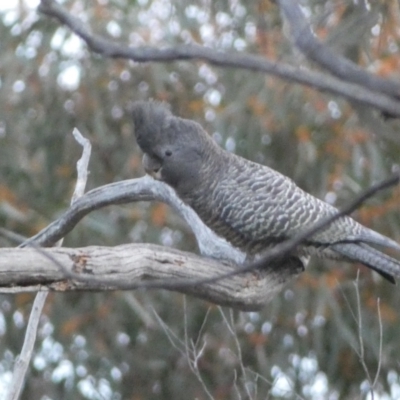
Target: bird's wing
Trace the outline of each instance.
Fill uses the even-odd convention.
[[[336,208],[303,191],[292,180],[277,172],[266,167],[240,159],[244,165],[236,162],[235,171],[230,170],[226,178],[217,189],[222,201],[216,201],[217,204],[226,203],[226,199],[230,199],[229,209],[230,213],[221,214],[229,224],[234,226],[240,220],[240,231],[246,235],[249,240],[278,239],[283,239],[291,237],[303,232],[314,225],[317,221],[333,215],[338,212]],[[348,216],[335,221],[313,236],[309,241],[318,244],[327,244],[334,242],[346,240],[350,235],[357,236],[363,228]]]
[[[312,226],[319,220],[335,215],[338,211],[335,207],[313,196],[299,188],[292,180],[283,175],[266,167],[254,169],[253,178],[250,188],[257,194],[251,201],[257,204],[265,199],[271,210],[274,209],[274,213],[269,213],[268,218],[271,224],[276,224],[277,220],[285,221],[286,227],[280,226],[286,232],[286,236],[290,237],[299,233]],[[393,240],[371,229],[367,228],[360,224],[350,217],[346,216],[338,219],[333,222],[312,237],[312,241],[323,244],[346,241],[347,242],[359,242],[391,248],[400,251],[400,244]],[[269,231],[271,227],[266,227]],[[264,186],[261,185],[264,180]]]

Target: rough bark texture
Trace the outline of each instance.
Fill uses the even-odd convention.
[[[81,248],[52,248],[39,250],[31,248],[0,248],[0,293],[11,293],[42,290],[61,291],[86,290],[126,290],[149,286],[153,288],[163,288],[189,294],[221,305],[225,305],[244,310],[256,310],[260,308],[274,296],[291,277],[287,274],[282,274],[282,265],[279,273],[271,269],[232,276],[220,280],[192,285],[188,284],[187,280],[197,281],[227,273],[238,267],[221,263],[192,254],[151,244],[131,244],[114,247],[105,247],[93,246]]]

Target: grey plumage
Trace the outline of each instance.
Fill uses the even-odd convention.
[[[338,212],[335,208],[303,191],[290,179],[274,170],[225,151],[195,122],[174,116],[164,105],[156,102],[139,102],[134,104],[133,113],[136,140],[144,153],[143,163],[147,172],[173,187],[181,199],[195,210],[204,223],[235,246],[250,255],[255,255],[282,241],[302,232],[320,220]],[[370,246],[373,245],[384,246],[400,250],[400,244],[363,226],[348,216],[337,220],[311,237],[296,250],[298,256],[310,255],[363,263],[393,282],[393,277],[400,277],[400,262]]]

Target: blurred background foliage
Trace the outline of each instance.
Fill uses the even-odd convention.
[[[176,114],[199,121],[223,148],[267,165],[293,178],[303,189],[340,207],[354,198],[362,189],[388,177],[400,162],[399,122],[379,120],[372,110],[349,104],[346,100],[259,73],[212,67],[202,62],[145,63],[108,59],[92,54],[78,38],[56,22],[37,13],[35,0],[2,1],[0,13],[0,226],[29,237],[47,225],[68,207],[75,181],[75,166],[81,151],[70,133],[76,125],[93,144],[88,190],[110,182],[142,176],[141,155],[133,137],[129,108],[132,101],[152,98],[169,102]],[[375,399],[400,398],[399,290],[361,267],[357,283],[357,268],[314,260],[307,272],[259,313],[244,313],[219,308],[200,300],[164,291],[53,294],[48,299],[23,399],[202,399],[277,398],[334,399],[371,398],[367,388],[378,370]],[[295,65],[313,67],[292,46],[277,6],[268,0],[235,0],[186,2],[182,0],[64,0],[62,5],[91,26],[94,32],[122,43],[160,47],[180,43],[196,43],[225,51],[254,53]],[[334,49],[375,74],[399,79],[400,11],[397,1],[373,1],[365,9],[363,1],[339,0],[303,0],[303,6],[317,35]],[[107,208],[87,216],[65,240],[64,246],[113,245],[130,242],[151,242],[197,252],[191,230],[164,204],[140,203]],[[0,399],[9,381],[13,361],[20,350],[33,295],[0,296]],[[359,221],[400,241],[399,187],[376,196],[354,214]],[[14,245],[0,237],[1,247]]]

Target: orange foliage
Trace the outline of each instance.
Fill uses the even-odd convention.
[[[327,38],[329,30],[325,27],[320,27],[316,29],[315,32],[318,37],[323,40],[323,39]]]
[[[199,114],[203,112],[204,106],[204,101],[202,100],[190,100],[188,104],[188,109],[192,112],[196,114]]]
[[[356,372],[359,367],[359,361],[355,351],[349,351],[346,349],[344,349],[340,351],[338,359],[338,364],[343,376],[344,376],[349,380],[354,379],[354,372],[355,370]]]
[[[295,134],[299,141],[300,142],[309,142],[311,139],[311,133],[308,127],[304,125],[300,125],[295,131]]]
[[[273,114],[267,114],[262,118],[261,119],[261,126],[267,131],[271,133],[273,133],[278,130],[278,124]]]
[[[330,154],[331,154],[341,161],[347,161],[351,159],[351,155],[350,150],[348,147],[348,144],[344,141],[335,139],[331,139],[325,146],[325,151]]]
[[[93,11],[93,15],[94,19],[98,21],[107,19],[108,18],[110,13],[109,13],[108,9],[99,3],[94,3]]]
[[[400,188],[396,187],[392,192],[391,196],[385,201],[379,204],[375,205],[364,206],[363,208],[358,211],[358,215],[360,222],[367,225],[370,221],[381,217],[392,211],[398,211],[400,196]]]
[[[360,128],[347,133],[346,138],[346,139],[351,145],[359,144],[367,142],[370,138],[370,135],[364,130]]]
[[[315,290],[319,289],[324,286],[327,290],[331,291],[337,287],[339,282],[346,280],[346,269],[338,265],[324,271],[324,272],[317,275],[315,274],[305,273],[301,274],[297,280],[296,279],[296,284],[303,288],[306,287],[310,288],[311,290]]]
[[[64,322],[63,323],[61,327],[61,333],[64,335],[68,336],[72,335],[79,330],[81,326],[89,321],[90,317],[88,314],[82,314],[84,315],[79,314],[69,319]]]
[[[64,165],[60,165],[56,167],[55,171],[55,175],[58,177],[63,178],[67,178],[71,177],[73,170],[70,165],[65,164]]]
[[[247,100],[247,106],[250,108],[254,115],[258,116],[262,116],[266,114],[266,108],[264,103],[259,100],[257,96],[250,96]]]
[[[261,0],[257,2],[257,11],[260,15],[271,11],[271,8],[275,6],[275,4],[269,0]]]
[[[168,102],[170,98],[170,96],[169,92],[165,91],[158,91],[157,94],[157,100],[161,101],[162,102]]]
[[[331,128],[335,135],[329,140],[327,142],[325,146],[325,151],[328,153],[333,155],[337,160],[342,162],[349,161],[351,158],[351,145],[357,142],[357,140],[365,140],[361,129],[358,131],[352,131],[349,133],[339,124],[332,124]],[[364,134],[367,135],[367,133]]]
[[[393,323],[398,321],[398,311],[388,304],[389,303],[382,302],[379,305],[380,313],[382,320],[382,321],[386,322]],[[366,299],[364,299],[363,303],[374,313],[376,314],[378,305],[377,306],[377,301],[376,297],[371,296]]]
[[[336,27],[340,22],[343,18],[344,13],[347,11],[347,6],[346,2],[338,1],[334,4],[336,5],[330,9],[329,17],[329,21],[326,25],[330,28]],[[320,36],[320,38],[324,38],[322,37]],[[317,32],[319,32],[318,29]]]
[[[325,284],[325,285],[330,291],[338,286],[338,282],[343,281],[346,277],[346,273],[344,268],[340,266],[335,266],[335,267],[329,270],[328,273],[324,273],[323,277]]]
[[[34,297],[34,294],[30,293],[20,293],[16,296],[16,300],[15,303],[17,307],[17,308],[32,304],[32,301]]]
[[[143,214],[143,210],[139,207],[135,206],[137,207],[130,208],[128,212],[129,219],[136,221],[144,218]]]
[[[61,327],[61,333],[64,335],[71,335],[78,331],[82,325],[90,323],[91,320],[97,320],[106,319],[113,307],[107,304],[103,304],[97,309],[95,313],[88,313],[80,314],[76,315],[69,319],[64,322]]]
[[[312,104],[314,107],[316,111],[321,112],[321,113],[326,111],[327,109],[327,104],[325,100],[319,96],[315,96],[314,97],[312,100]],[[313,94],[315,95],[315,93]]]
[[[130,170],[137,170],[141,164],[141,157],[136,154],[135,154],[130,157],[129,157],[128,161],[128,165]]]
[[[159,226],[164,226],[165,224],[167,212],[167,206],[163,203],[158,203],[153,207],[151,215],[151,219],[154,225]]]
[[[109,303],[107,304],[103,304],[97,309],[96,318],[105,319],[109,314],[112,309],[112,308]]]
[[[18,199],[14,192],[4,185],[0,185],[0,202],[4,201],[5,202],[9,203],[11,205],[17,210],[22,213],[27,213],[29,209],[20,199]]]
[[[277,10],[275,3],[269,0],[260,0],[257,4],[257,11],[259,18],[257,22],[256,31],[256,43],[258,47],[258,53],[264,55],[268,58],[272,60],[277,58],[277,50],[279,47],[279,43],[281,42],[282,34],[281,30],[272,28],[264,19],[266,15],[271,15]]]
[[[334,168],[333,172],[329,173],[327,178],[329,187],[331,190],[334,189],[334,186],[336,182],[338,182],[342,181],[343,174],[344,170],[344,165],[341,163],[336,163],[334,166]]]
[[[13,191],[10,190],[7,186],[3,185],[0,184],[0,200],[2,201],[6,201],[13,204],[14,203],[17,201],[16,196]]]
[[[383,20],[380,24],[380,31],[378,36],[373,40],[371,40],[371,54],[373,59],[379,59],[383,54],[388,53],[388,48],[391,42],[398,42],[399,38],[399,34],[398,27],[400,23],[399,11],[399,6],[398,2],[394,1],[389,1],[385,3],[386,12],[385,12]]]
[[[400,66],[400,58],[398,54],[385,58],[380,60],[379,61],[378,68],[376,69],[376,73],[381,76],[386,77],[387,77],[394,74],[394,73],[398,73]]]
[[[272,60],[277,59],[277,54],[276,50],[278,46],[277,44],[280,40],[280,36],[281,36],[280,32],[273,32],[263,29],[259,26],[257,26],[256,34],[256,41],[258,45],[259,53],[265,55],[268,59]]]
[[[267,337],[264,334],[255,332],[248,335],[248,339],[251,344],[255,346],[261,346],[265,345],[267,341]]]
[[[317,289],[320,285],[320,280],[318,276],[306,272],[302,274],[301,274],[297,280],[296,281],[296,285],[298,285],[301,287],[308,287],[313,289]]]

